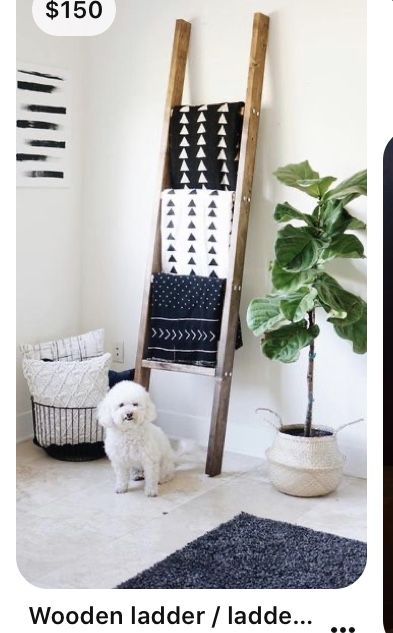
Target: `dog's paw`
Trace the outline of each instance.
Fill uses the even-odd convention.
[[[157,497],[158,495],[158,487],[156,486],[146,486],[144,492],[145,490],[145,495],[148,497]]]
[[[118,494],[122,494],[127,492],[128,488],[128,486],[126,485],[118,485],[117,487],[116,485],[115,492]]]

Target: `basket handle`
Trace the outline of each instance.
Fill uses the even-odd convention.
[[[279,431],[283,426],[282,419],[280,415],[276,412],[268,408],[263,407],[265,408],[260,408],[256,409],[256,413],[263,412],[261,411],[267,412],[273,415],[278,421],[278,425],[270,419],[266,417],[261,418],[263,422],[265,422],[271,426],[277,431]]]
[[[358,418],[358,419],[348,422],[340,426],[336,429],[335,430],[335,434],[337,434],[342,430],[347,427],[358,423],[364,421],[364,418]]]

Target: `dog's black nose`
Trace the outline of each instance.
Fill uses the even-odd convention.
[[[128,413],[126,416],[127,421],[128,420],[132,420],[133,419],[133,415],[132,413]]]

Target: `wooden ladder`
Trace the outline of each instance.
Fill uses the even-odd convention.
[[[216,368],[147,360],[146,356],[149,339],[151,274],[161,272],[161,191],[170,187],[169,152],[169,130],[172,107],[181,105],[191,30],[191,24],[183,20],[176,21],[162,136],[156,210],[153,218],[151,248],[148,256],[141,315],[134,380],[148,389],[151,369],[206,375],[215,377],[215,385],[206,466],[206,474],[213,476],[220,474],[221,470],[228,414],[242,283],[248,225],[258,132],[269,22],[269,17],[257,12],[254,16],[248,78],[240,151],[228,272]]]

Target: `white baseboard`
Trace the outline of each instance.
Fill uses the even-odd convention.
[[[273,442],[275,432],[268,429],[262,432],[259,423],[256,427],[245,425],[229,423],[228,426],[225,446],[226,450],[255,457],[265,458],[265,452]],[[166,410],[159,410],[159,424],[171,438],[185,438],[193,440],[202,447],[206,447],[208,443],[210,423],[210,419]],[[365,423],[356,427],[350,427],[339,434],[339,446],[346,459],[344,473],[355,477],[366,478],[366,440]],[[16,416],[16,443],[22,442],[33,437],[33,427],[31,410]]]
[[[30,410],[25,412],[17,415],[16,418],[16,444],[21,442],[33,438],[33,429],[32,414]]]
[[[259,421],[254,425],[236,424],[232,422],[228,423],[225,449],[232,452],[258,457],[265,460],[265,452],[272,444],[275,432],[267,428],[262,431]],[[210,423],[209,419],[167,410],[159,410],[158,420],[159,424],[170,437],[192,439],[201,446],[206,447],[208,443]],[[365,422],[357,427],[351,427],[339,434],[339,447],[346,458],[344,469],[344,474],[360,478],[367,478],[366,463],[366,439]]]

